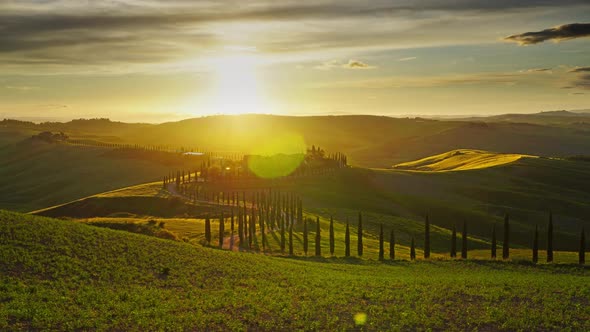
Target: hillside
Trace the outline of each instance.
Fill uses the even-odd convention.
[[[442,171],[450,171],[469,170],[492,167],[508,164],[516,161],[522,158],[532,158],[532,156],[517,154],[506,154],[496,153],[478,150],[460,149],[414,161],[402,163],[393,166],[394,169],[410,170],[435,172]]]
[[[329,174],[304,178],[274,185],[273,190],[296,193],[302,198],[305,213],[314,218],[319,215],[325,228],[330,217],[334,218],[338,229],[342,232],[347,219],[355,226],[358,212],[363,212],[365,229],[373,241],[377,238],[380,223],[384,224],[386,235],[393,228],[401,245],[408,246],[413,235],[418,247],[422,247],[424,218],[427,213],[432,224],[436,226],[432,231],[433,251],[446,254],[449,250],[450,230],[454,225],[460,228],[464,220],[468,224],[470,237],[469,247],[473,249],[488,249],[493,225],[501,232],[504,215],[510,214],[514,247],[530,249],[533,229],[537,225],[542,235],[546,230],[549,211],[553,211],[555,227],[555,245],[558,250],[576,251],[581,227],[590,228],[587,217],[590,213],[590,195],[585,184],[590,181],[590,162],[540,158],[521,158],[500,167],[479,168],[466,172],[420,172],[397,170],[350,168]],[[186,204],[170,198],[161,188],[160,182],[146,186],[135,187],[89,198],[36,212],[42,215],[54,217],[89,218],[128,214],[141,217],[152,216],[163,218],[203,218],[208,215],[219,216],[222,210],[211,204]],[[268,190],[269,186],[253,187],[249,185],[207,184],[212,192]],[[543,235],[539,246],[544,249],[546,243]]]
[[[589,298],[587,270],[575,266],[559,265],[534,267],[526,264],[468,261],[448,261],[379,263],[372,261],[333,259],[310,260],[288,259],[215,250],[182,243],[62,221],[1,211],[0,216],[0,272],[4,277],[1,282],[0,329],[22,330],[39,329],[157,330],[166,329],[193,330],[284,330],[303,329],[340,330],[363,326],[368,329],[496,330],[561,329],[564,325],[580,331],[590,328],[590,307],[586,305]]]
[[[83,197],[136,184],[159,180],[172,168],[195,167],[196,163],[189,160],[154,157],[154,155],[130,151],[47,143],[28,139],[25,133],[0,130],[0,208],[25,212],[63,203]]]

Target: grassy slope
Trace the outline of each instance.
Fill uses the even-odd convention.
[[[513,244],[517,246],[531,247],[533,228],[538,225],[541,233],[540,248],[545,246],[545,233],[550,208],[554,214],[556,244],[560,249],[576,250],[581,227],[590,228],[587,217],[590,213],[590,195],[585,184],[590,183],[590,163],[538,158],[525,158],[504,166],[461,172],[445,172],[431,173],[390,170],[376,170],[354,169],[299,184],[297,189],[304,198],[305,205],[309,212],[326,216],[333,215],[339,220],[344,220],[348,216],[354,224],[357,211],[362,211],[366,214],[365,223],[367,229],[376,235],[379,222],[386,224],[386,233],[392,227],[401,235],[400,240],[408,245],[411,234],[417,238],[417,244],[421,246],[424,215],[428,213],[433,224],[443,228],[434,230],[434,250],[448,251],[449,230],[454,223],[460,231],[463,221],[468,222],[468,230],[470,234],[487,242],[491,235],[492,224],[496,223],[498,234],[502,234],[502,221],[505,213],[510,213]]]
[[[183,166],[163,164],[156,161],[136,158],[107,149],[90,147],[82,147],[26,141],[24,134],[20,132],[13,135],[0,136],[0,207],[20,211],[30,211],[73,200],[82,197],[135,184],[158,180],[172,168],[176,169]]]
[[[0,329],[104,329],[141,330],[176,329],[252,329],[261,330],[320,329],[329,330],[354,328],[354,314],[367,314],[366,326],[371,329],[434,329],[455,330],[478,329],[542,330],[559,329],[584,330],[590,328],[590,295],[587,270],[574,266],[560,265],[535,267],[524,264],[472,261],[468,262],[450,261],[378,263],[373,261],[330,259],[307,261],[221,251],[68,222],[0,211],[0,234],[1,282]]]
[[[392,167],[398,169],[435,172],[438,171],[446,171],[469,170],[492,167],[503,165],[516,161],[524,157],[533,157],[531,156],[516,154],[507,154],[497,153],[479,150],[459,149],[432,156],[418,160],[398,164]]]

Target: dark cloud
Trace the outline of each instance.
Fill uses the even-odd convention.
[[[260,52],[279,53],[314,51],[321,49],[359,48],[389,45],[414,44],[423,39],[428,43],[450,42],[449,31],[465,24],[444,22],[440,12],[458,13],[447,17],[465,18],[469,16],[480,17],[489,13],[529,12],[534,8],[560,8],[588,4],[586,0],[566,0],[558,2],[545,0],[526,0],[520,1],[456,0],[451,2],[402,0],[394,2],[387,0],[377,0],[366,3],[350,0],[331,0],[319,2],[287,1],[276,2],[264,0],[243,2],[229,0],[216,2],[200,2],[185,0],[155,1],[157,0],[92,2],[37,0],[0,0],[0,68],[9,65],[98,65],[114,63],[127,64],[158,64],[180,58],[197,58],[210,47],[226,44],[224,27],[247,22],[261,24],[280,24],[280,33],[273,28],[265,30],[270,36],[261,41],[254,34],[248,39]],[[396,18],[415,21],[415,26],[402,29],[391,23]],[[364,24],[362,29],[354,29],[360,24]],[[311,20],[313,24],[300,24]]]
[[[584,75],[579,75],[572,83],[575,87],[583,89],[590,90],[590,74],[582,74]]]
[[[574,23],[570,24],[567,24],[544,30],[535,32],[527,32],[509,36],[504,38],[504,40],[518,43],[521,45],[528,45],[535,44],[550,40],[559,41],[590,36],[590,23]]]
[[[585,72],[590,72],[590,67],[577,67],[568,71],[574,73]]]

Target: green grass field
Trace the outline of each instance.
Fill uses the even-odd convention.
[[[346,259],[295,259],[225,251],[63,221],[0,211],[0,234],[1,282],[0,329],[54,329],[61,330],[84,329],[111,330],[284,330],[303,329],[342,330],[362,327],[369,330],[586,330],[590,328],[588,270],[575,265],[559,264],[533,266],[527,263],[510,262],[433,260],[412,262],[402,261],[380,263],[372,260]]]

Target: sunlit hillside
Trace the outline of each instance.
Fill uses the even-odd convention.
[[[516,154],[506,154],[496,153],[478,150],[460,149],[414,161],[397,164],[392,167],[396,169],[439,172],[437,171],[450,171],[469,170],[492,167],[508,164],[516,161],[522,158],[534,158],[535,156]]]

